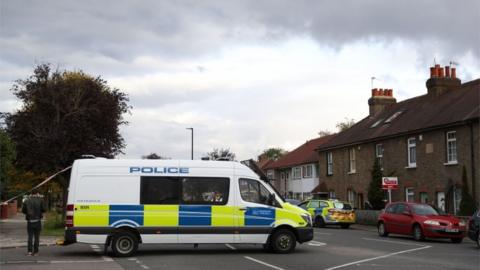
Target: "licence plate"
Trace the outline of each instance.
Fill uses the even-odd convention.
[[[453,233],[459,232],[459,229],[454,229],[448,228],[444,230],[447,232],[455,232]]]

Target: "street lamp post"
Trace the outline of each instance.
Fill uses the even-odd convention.
[[[193,161],[194,157],[193,151],[194,137],[194,130],[191,126],[191,128],[187,128],[185,129],[191,130],[191,158]]]

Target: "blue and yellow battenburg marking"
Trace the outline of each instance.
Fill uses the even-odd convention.
[[[183,226],[273,226],[276,220],[283,218],[293,218],[297,216],[293,213],[279,209],[267,207],[248,207],[243,211],[238,207],[232,206],[190,205],[75,205],[74,220],[74,226],[102,226],[119,227],[124,226],[137,227],[166,226],[170,227]]]

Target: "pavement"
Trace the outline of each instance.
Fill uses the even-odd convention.
[[[27,240],[28,236],[27,231],[27,222],[23,213],[19,213],[15,216],[7,219],[0,219],[0,249],[9,248],[18,248],[27,246]],[[43,246],[55,245],[56,241],[60,237],[50,236],[44,236],[40,235],[40,245]]]

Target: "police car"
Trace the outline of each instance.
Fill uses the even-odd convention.
[[[315,227],[324,227],[327,225],[339,225],[346,230],[350,225],[355,223],[356,217],[355,212],[351,205],[347,202],[340,201],[335,199],[328,200],[311,200],[303,202],[298,206],[308,211],[312,215]]]
[[[247,167],[237,162],[219,161],[144,160],[82,159],[74,162],[71,173],[67,205],[65,236],[64,244],[79,243],[105,244],[105,248],[111,247],[115,256],[132,256],[137,250],[139,244],[160,243],[168,244],[236,243],[263,244],[265,249],[280,253],[288,253],[294,250],[297,244],[313,240],[312,218],[307,211],[287,203],[265,182],[260,180],[256,174]]]

